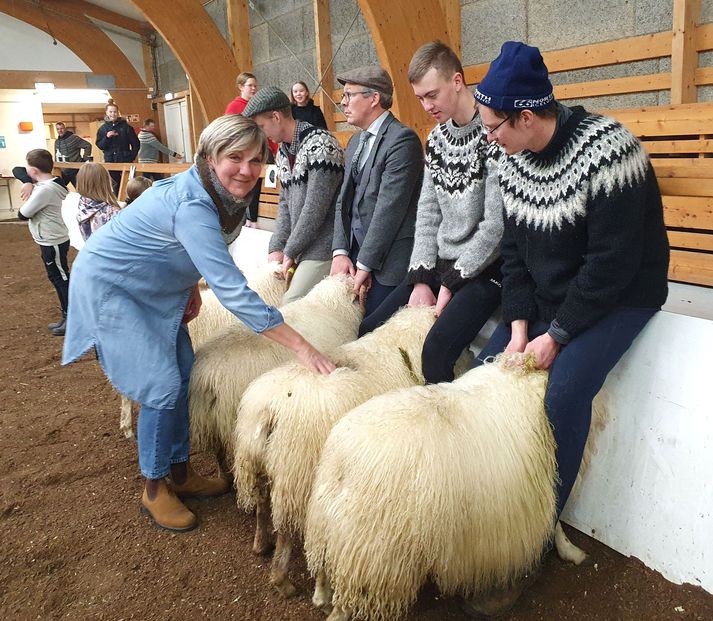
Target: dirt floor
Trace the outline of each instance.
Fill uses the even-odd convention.
[[[0,619],[217,619],[315,621],[325,618],[309,604],[312,582],[298,553],[292,571],[301,593],[290,601],[283,600],[268,584],[268,560],[251,555],[252,517],[237,510],[232,493],[218,499],[188,502],[201,519],[201,526],[191,533],[178,535],[156,530],[138,511],[142,482],[137,469],[135,444],[118,433],[119,400],[92,359],[60,368],[61,338],[50,336],[45,324],[58,318],[55,292],[47,281],[37,248],[23,224],[0,224],[0,293],[2,297],[0,387]],[[590,553],[594,563],[586,568],[569,567],[550,554],[536,583],[525,593],[507,620],[713,620],[713,597],[696,587],[673,585],[634,559],[628,559],[570,528],[572,539]],[[408,621],[466,620],[456,601],[440,597],[434,588],[425,588]],[[211,459],[196,455],[193,462],[206,474],[215,468]]]

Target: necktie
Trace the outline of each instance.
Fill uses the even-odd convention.
[[[352,162],[351,170],[353,179],[356,179],[359,173],[360,168],[359,163],[364,147],[369,136],[370,135],[368,131],[362,131],[359,137],[359,142],[356,149]]]

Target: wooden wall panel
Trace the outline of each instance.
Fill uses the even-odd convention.
[[[228,103],[234,98],[234,79],[239,72],[238,67],[230,47],[200,2],[196,0],[175,0],[169,4],[162,0],[133,0],[133,4],[142,12],[167,43],[183,67],[190,80],[193,94],[199,102],[205,117],[210,121],[222,115]]]

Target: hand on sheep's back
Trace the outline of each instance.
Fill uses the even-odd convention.
[[[301,363],[313,372],[320,374],[327,375],[336,369],[336,365],[326,356],[306,342],[306,346],[300,348],[295,352]]]

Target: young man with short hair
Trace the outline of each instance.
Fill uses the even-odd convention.
[[[344,154],[336,138],[329,132],[293,118],[291,104],[286,94],[276,87],[267,87],[260,90],[251,98],[243,112],[243,116],[252,117],[270,140],[281,144],[276,157],[280,187],[277,222],[269,246],[269,260],[280,261],[284,275],[290,283],[282,304],[293,301],[303,296],[330,272],[335,203],[344,173]]]
[[[669,253],[660,191],[651,163],[640,141],[615,120],[588,112],[583,107],[566,107],[555,100],[547,68],[538,49],[519,42],[506,42],[474,93],[488,139],[499,144],[506,152],[498,174],[506,212],[503,242],[503,321],[480,356],[481,360],[504,351],[532,353],[539,368],[550,370],[544,405],[555,436],[558,471],[557,518],[561,514],[577,476],[590,425],[592,402],[611,370],[666,300]],[[500,604],[513,604],[523,585],[517,585],[507,593],[496,594]],[[483,612],[481,603],[475,603],[472,612]]]
[[[61,204],[67,193],[66,187],[55,182],[56,178],[52,173],[54,162],[50,152],[43,149],[36,149],[29,152],[26,157],[27,164],[26,172],[36,185],[27,201],[23,204],[18,213],[19,220],[29,220],[30,232],[35,242],[39,245],[43,262],[49,279],[55,288],[60,303],[61,319],[47,326],[54,336],[63,336],[65,332],[66,318],[68,305],[69,271],[67,256],[69,245],[69,233],[61,214]]]
[[[404,304],[435,306],[438,318],[423,344],[422,369],[427,383],[435,383],[454,380],[454,364],[501,302],[499,246],[503,230],[502,203],[497,177],[498,148],[490,148],[484,135],[473,95],[465,84],[461,62],[451,49],[437,40],[422,46],[415,54],[409,66],[409,78],[415,94],[425,109],[439,124],[430,132],[426,145],[426,165],[418,206],[415,238],[407,278],[361,326],[360,335],[373,330]]]
[[[71,131],[66,129],[64,122],[57,122],[55,126],[58,137],[55,142],[56,161],[61,162],[83,162],[92,160],[92,145]],[[61,169],[61,177],[67,186],[70,182],[76,187],[76,177],[79,169]]]

